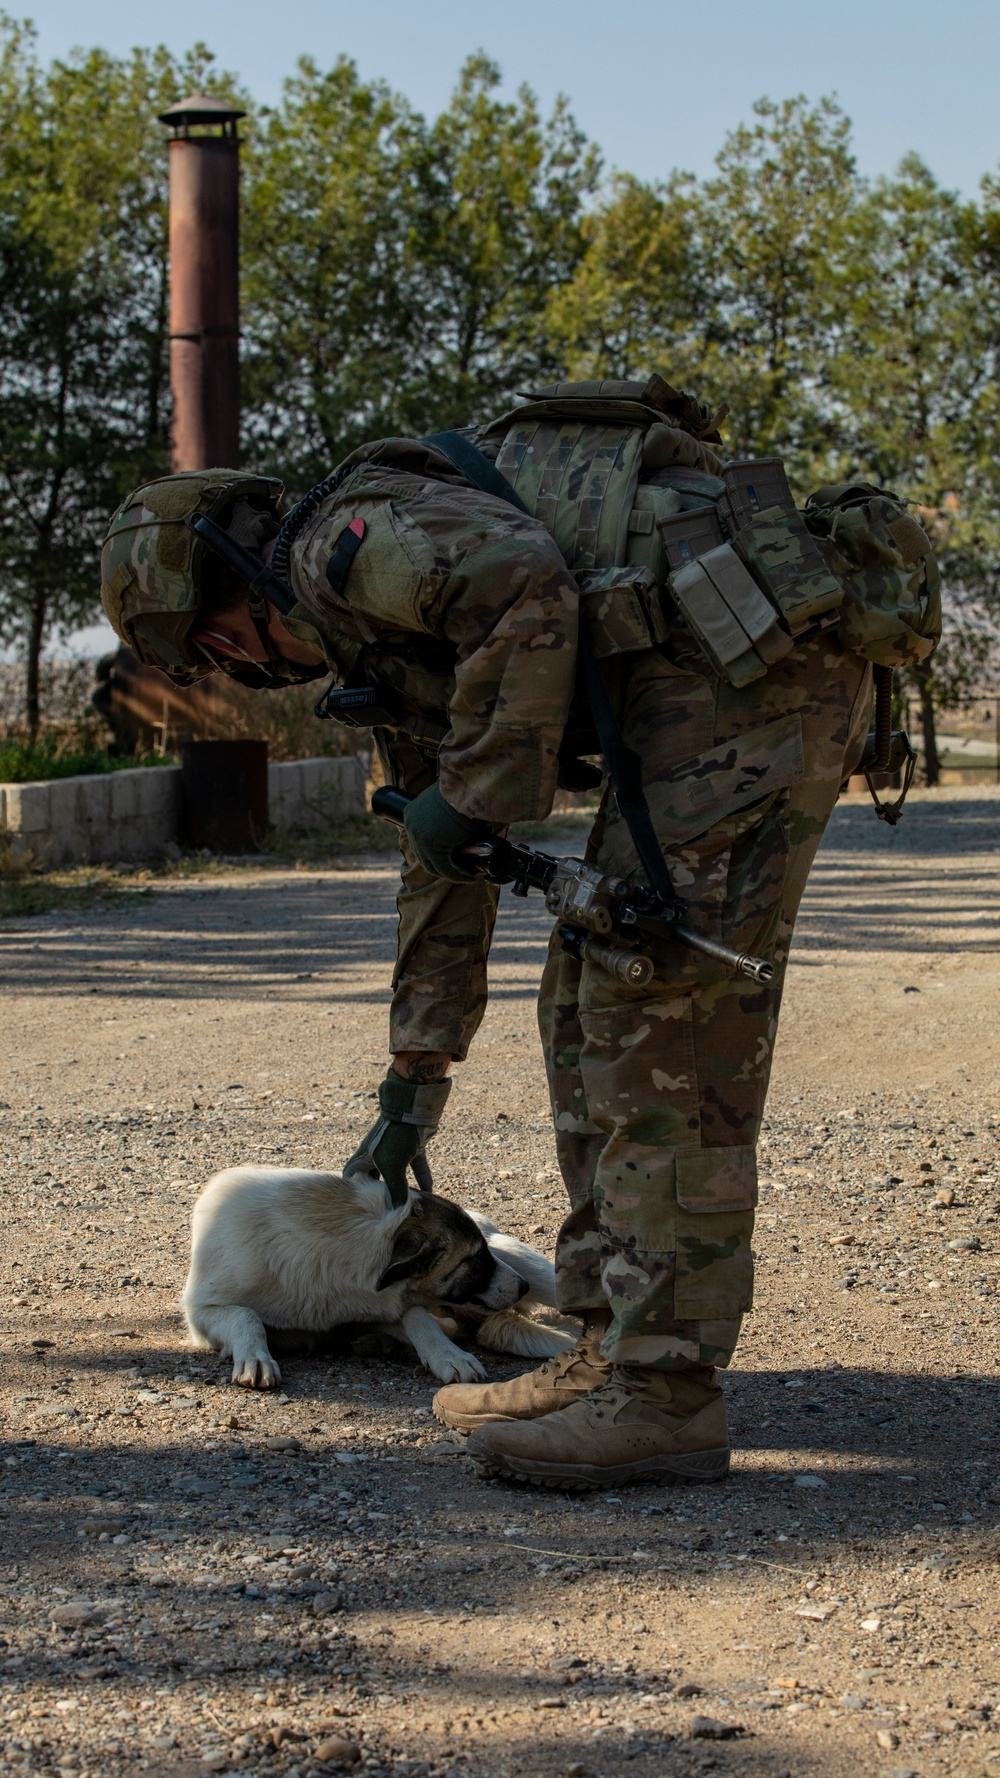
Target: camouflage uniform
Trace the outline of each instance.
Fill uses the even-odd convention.
[[[791,932],[807,874],[842,782],[859,759],[871,707],[869,663],[927,658],[941,623],[928,540],[899,505],[863,488],[822,490],[812,527],[846,591],[840,626],[812,635],[738,687],[710,670],[679,617],[664,623],[656,647],[614,637],[601,666],[627,742],[640,756],[653,823],[692,925],[734,947],[774,958],[773,984],[754,986],[700,955],[668,944],[647,946],[658,965],[652,988],[633,990],[552,945],[538,1007],[561,1164],[571,1206],[556,1247],[560,1302],[567,1311],[612,1308],[603,1354],[615,1363],[666,1370],[728,1362],[751,1299],[755,1156]],[[444,797],[458,811],[500,826],[549,814],[558,778],[560,740],[587,718],[575,702],[579,586],[546,528],[500,499],[474,489],[430,444],[394,439],[363,448],[292,544],[288,573],[300,602],[286,626],[325,657],[343,683],[372,683],[394,701],[400,726],[375,734],[389,781],[415,795],[439,776]],[[483,881],[455,884],[428,875],[405,846],[390,1032],[391,1051],[441,1051],[463,1059],[482,1017],[497,890]],[[180,649],[195,606],[185,591],[191,539],[175,515],[159,533],[158,560],[180,579],[159,583],[142,516],[191,503],[175,478],[133,495],[115,518],[105,552],[105,606],[126,641],[136,636],[127,613],[149,613]],[[595,824],[587,856],[608,873],[644,880],[625,822],[609,796]],[[326,572],[342,534],[360,517],[365,533],[342,586]],[[585,623],[604,612],[583,580]],[[621,463],[615,442],[601,447],[608,466]],[[775,548],[788,550],[788,532],[778,526]]]
[[[811,863],[843,780],[861,753],[870,712],[870,668],[829,635],[804,643],[767,675],[744,689],[678,669],[656,653],[633,658],[617,692],[625,737],[643,757],[647,796],[677,890],[690,904],[689,924],[739,949],[774,958],[776,976],[769,987],[754,985],[695,953],[663,945],[652,990],[632,990],[552,946],[542,984],[538,1014],[552,1096],[559,1161],[572,1205],[556,1245],[560,1304],[575,1313],[610,1303],[615,1316],[601,1349],[612,1362],[666,1369],[729,1362],[752,1295],[752,1232],[757,1191],[755,1147],[766,1094],[793,923]],[[609,873],[640,875],[627,830],[615,812],[595,826],[587,856]]]
[[[802,645],[764,677],[739,690],[697,668],[685,641],[607,661],[604,669],[627,740],[642,756],[648,800],[676,884],[700,930],[779,963],[771,988],[756,987],[697,954],[662,945],[653,992],[632,990],[564,953],[555,938],[540,993],[539,1018],[554,1111],[559,1158],[572,1205],[557,1245],[560,1302],[570,1312],[611,1304],[615,1316],[602,1349],[611,1360],[661,1367],[728,1362],[751,1297],[755,1148],[772,1056],[785,959],[806,876],[841,783],[859,756],[870,712],[870,670],[829,635]],[[318,642],[343,677],[363,659],[363,678],[393,690],[425,722],[453,720],[437,765],[447,800],[464,811],[501,824],[547,814],[555,788],[555,754],[572,699],[575,664],[575,584],[542,528],[492,497],[365,461],[327,503],[292,549],[293,583],[310,615],[291,629]],[[498,893],[486,883],[454,885],[430,877],[408,856],[403,871],[390,1048],[465,1053],[485,1009],[487,959]],[[385,732],[377,738],[390,781],[415,794],[432,781],[433,748]],[[642,876],[626,827],[611,801],[594,828],[587,857],[614,874]],[[359,515],[368,526],[343,598],[332,595],[324,570],[341,531]],[[453,642],[462,658],[453,682],[430,651],[407,658],[407,641],[428,636]]]

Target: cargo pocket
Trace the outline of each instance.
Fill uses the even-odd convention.
[[[742,818],[734,819],[729,845],[725,889],[720,911],[719,936],[730,948],[770,956],[778,935],[782,915],[783,897],[790,852],[788,821],[788,791],[780,791],[760,806],[745,811]]]
[[[327,567],[343,532],[359,518],[365,525],[363,537],[349,564],[349,605],[364,629],[366,619],[400,630],[427,631],[422,596],[435,565],[433,550],[425,533],[397,503],[387,499],[359,498],[357,502],[323,513],[306,539],[299,568],[320,611],[329,611],[332,602],[341,610],[347,602],[347,592],[334,593],[327,577]]]
[[[675,1315],[681,1320],[726,1321],[738,1317],[752,1306],[753,1264],[751,1243],[757,1194],[756,1154],[752,1146],[706,1149],[679,1149],[676,1154],[676,1270],[674,1296]]]

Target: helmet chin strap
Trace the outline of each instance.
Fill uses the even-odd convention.
[[[297,600],[292,588],[275,573],[271,566],[234,539],[217,523],[205,515],[190,515],[187,522],[190,530],[216,554],[246,579],[262,610],[264,595],[284,615],[288,615],[295,607]]]
[[[285,661],[275,646],[269,627],[268,601],[283,615],[288,615],[297,603],[294,592],[262,559],[237,541],[213,520],[205,515],[192,515],[188,520],[189,528],[204,544],[244,578],[249,586],[247,609],[271,671],[272,681],[278,688],[298,681],[291,663]],[[255,667],[263,666],[246,655]]]
[[[211,640],[224,645],[225,658],[229,658],[228,651],[235,650],[252,666],[257,667],[261,665],[257,660],[229,636],[214,631],[203,625],[200,628],[200,633]],[[201,648],[214,667],[219,664],[211,650],[201,641],[194,639],[193,646]]]
[[[275,671],[280,671],[286,664],[274,644],[269,627],[269,615],[266,601],[259,591],[251,589],[247,603],[248,612],[268,662]]]

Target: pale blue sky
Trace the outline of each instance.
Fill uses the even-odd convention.
[[[382,76],[427,113],[442,107],[465,54],[482,47],[502,65],[509,88],[528,80],[547,106],[558,91],[567,92],[580,125],[604,148],[609,163],[651,179],[678,166],[705,175],[728,128],[748,117],[756,97],[835,93],[853,120],[859,165],[865,173],[890,172],[909,149],[918,151],[942,182],[972,195],[982,174],[1000,163],[1000,5],[997,0],[839,0],[836,6],[809,4],[809,0],[649,0],[504,0],[502,5],[463,0],[310,0],[178,0],[147,10],[126,0],[40,0],[34,5],[7,3],[9,10],[35,18],[43,56],[64,55],[76,44],[99,44],[115,52],[161,40],[178,52],[202,37],[222,65],[237,71],[261,102],[272,102],[301,53],[328,65],[342,52],[354,57],[365,77]]]

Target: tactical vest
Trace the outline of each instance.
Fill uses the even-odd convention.
[[[556,384],[478,432],[474,440],[553,537],[581,587],[581,623],[596,656],[630,651],[663,641],[668,630],[662,595],[672,600],[714,670],[738,687],[763,675],[808,630],[835,623],[845,594],[795,507],[780,458],[722,463],[708,443],[720,442],[709,412],[654,375],[644,383],[616,381]]]
[[[760,677],[806,635],[837,624],[843,644],[886,668],[914,664],[930,656],[941,631],[940,579],[929,540],[897,496],[863,482],[823,488],[797,511],[780,458],[723,462],[711,447],[722,442],[716,428],[719,417],[655,375],[643,382],[611,380],[553,385],[472,436],[528,508],[549,530],[581,586],[581,623],[596,656],[632,651],[664,641],[671,606],[680,615],[713,670],[737,687]]]
[[[724,462],[713,447],[722,443],[717,427],[721,417],[655,375],[642,382],[609,380],[558,384],[538,391],[516,409],[485,425],[424,440],[452,455],[447,439],[470,445],[498,471],[525,509],[546,527],[581,587],[581,630],[597,659],[665,644],[681,619],[711,670],[738,688],[761,677],[805,637],[836,625],[842,644],[885,669],[920,663],[931,655],[941,632],[940,579],[929,540],[898,497],[864,482],[823,487],[797,511],[779,457]],[[364,723],[365,711],[339,708],[347,700],[375,694],[331,688],[322,713]],[[421,741],[430,746],[448,727],[444,709],[438,722],[422,717]],[[300,504],[304,508],[330,488],[326,481]],[[413,732],[414,715],[396,725]]]

